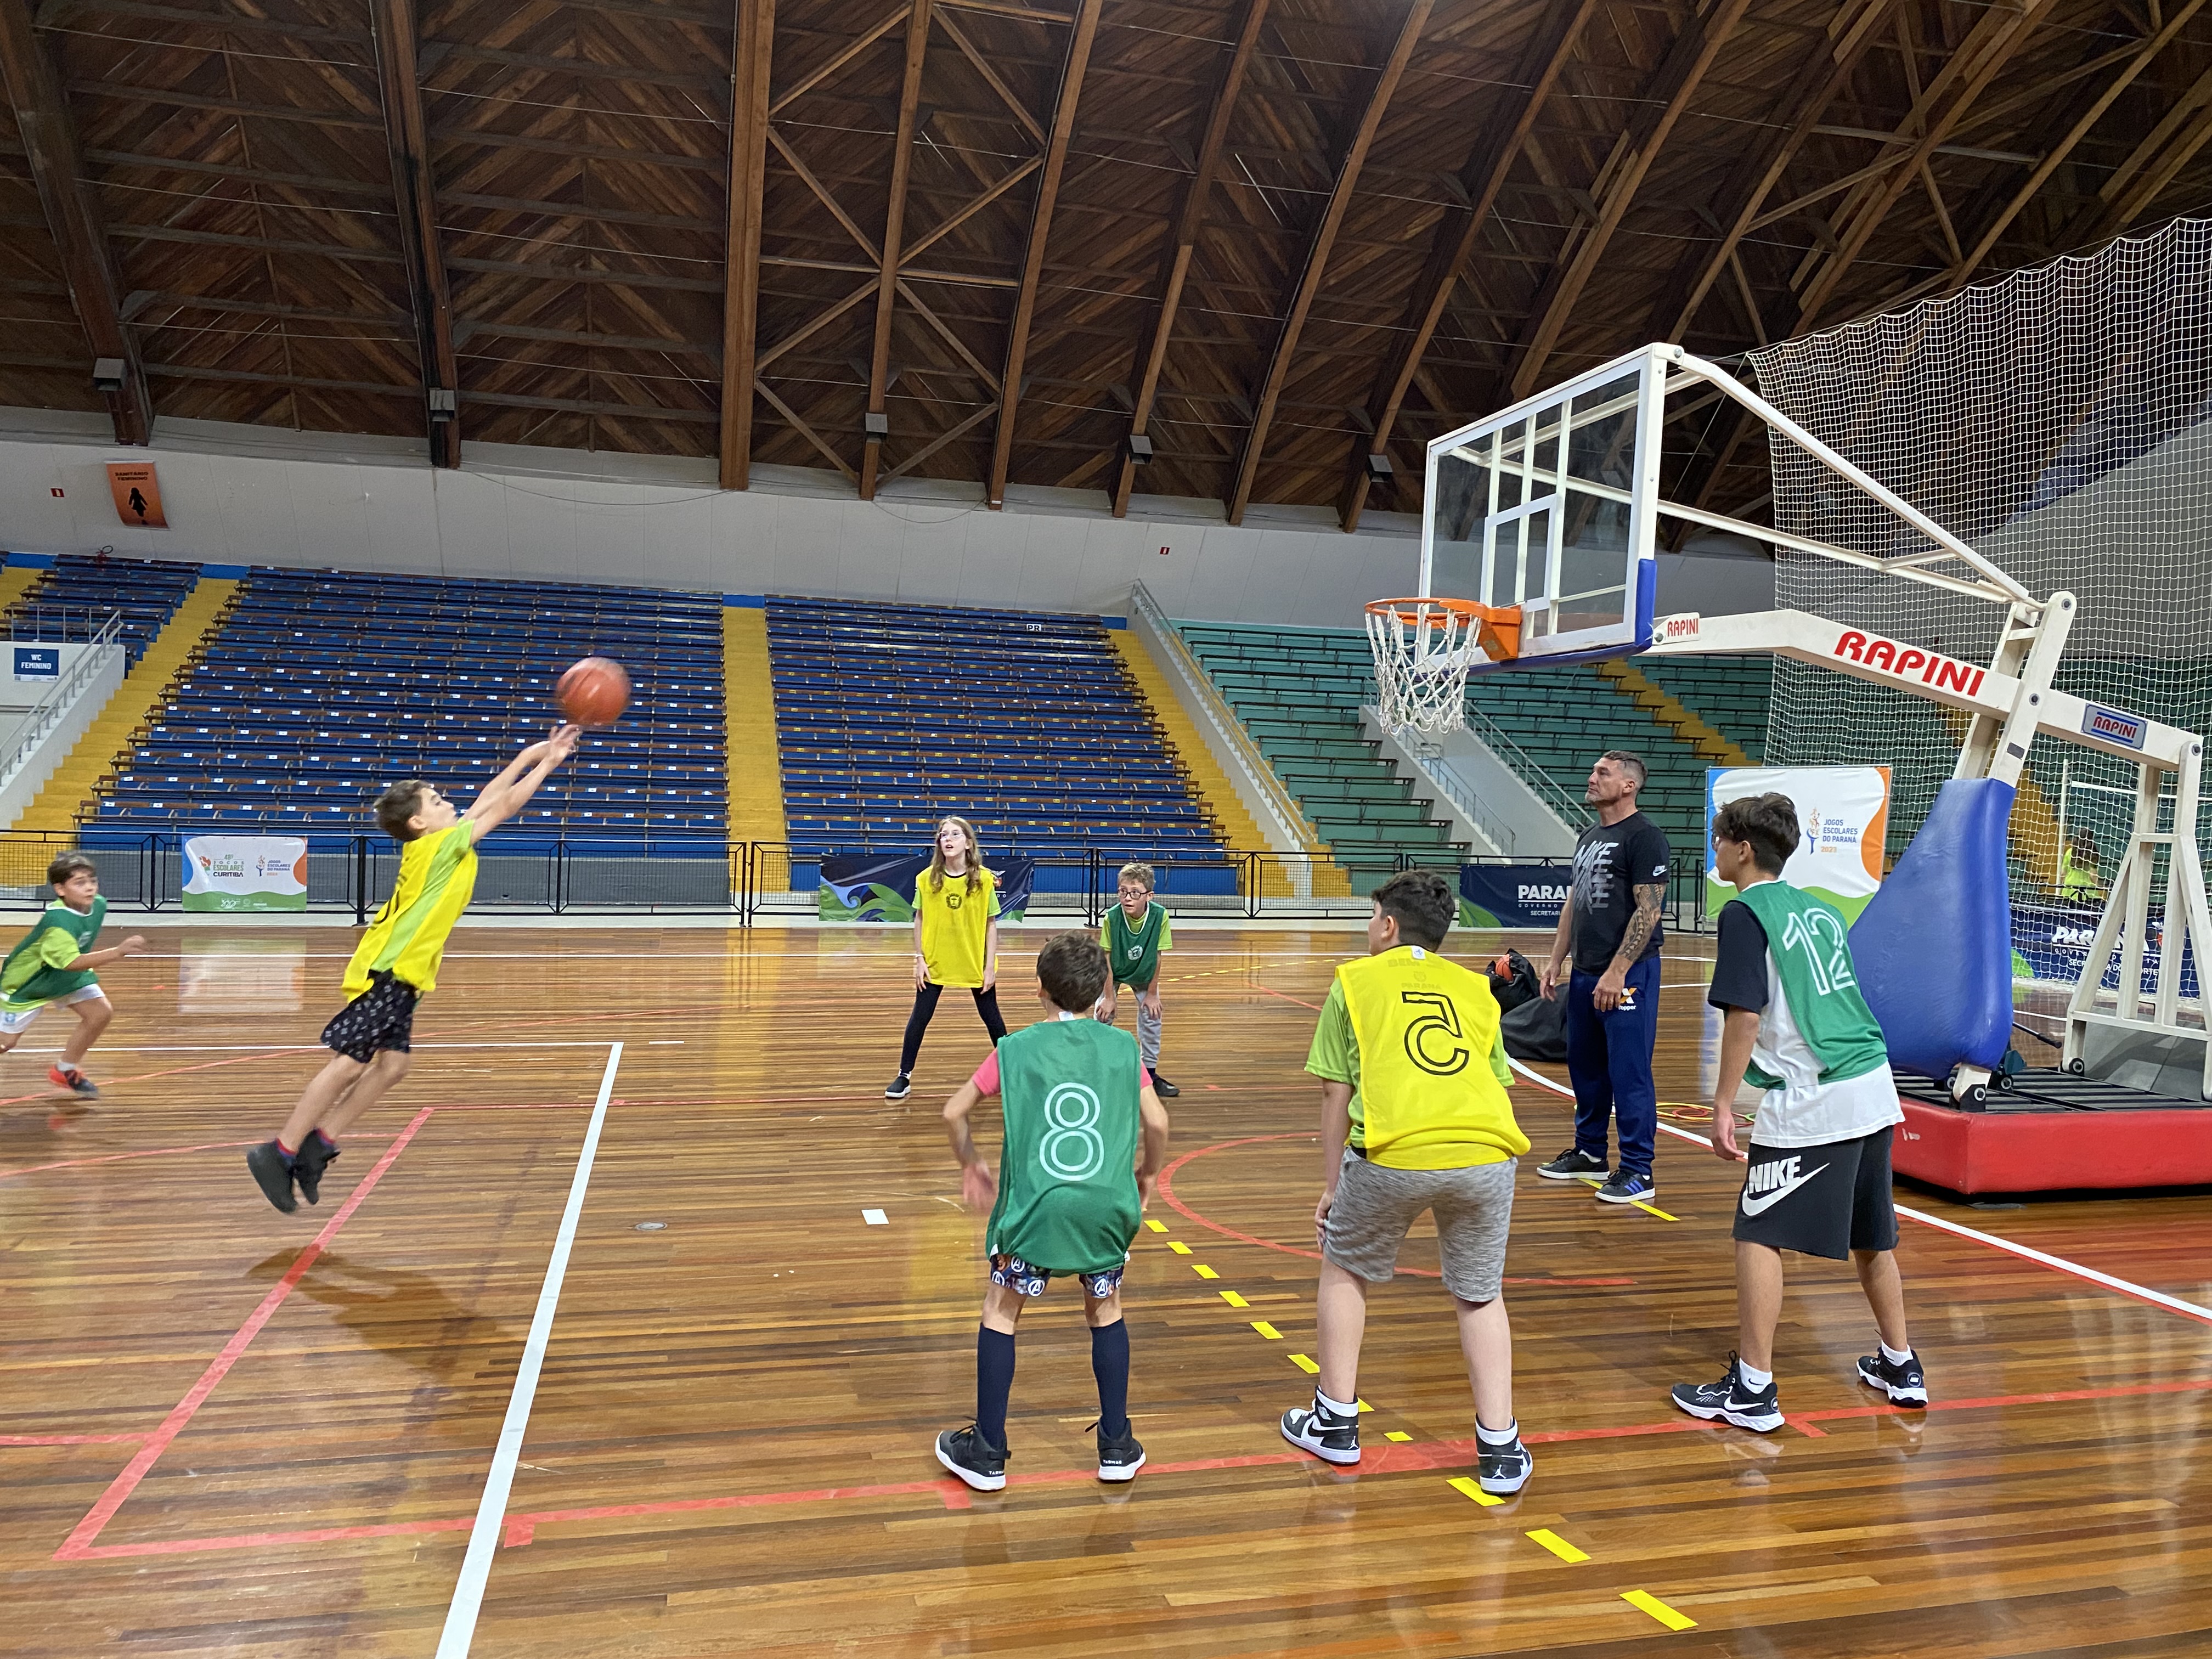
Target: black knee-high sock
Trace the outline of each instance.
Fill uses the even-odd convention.
[[[1117,1320],[1110,1325],[1091,1328],[1092,1364],[1100,1397],[1100,1430],[1110,1437],[1124,1436],[1130,1429],[1127,1406],[1130,1360],[1130,1350],[1125,1320]]]
[[[1006,1420],[1016,1362],[1016,1340],[1013,1334],[995,1332],[987,1326],[979,1326],[977,1346],[977,1399],[975,1416],[978,1429],[992,1446],[1003,1449],[1006,1445]]]

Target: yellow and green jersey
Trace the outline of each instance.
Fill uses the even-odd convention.
[[[95,972],[70,967],[81,955],[90,951],[104,921],[107,903],[104,896],[95,896],[89,911],[79,913],[58,899],[51,902],[36,924],[0,963],[0,1010],[19,1013],[97,982]]]
[[[1502,1161],[1529,1150],[1506,1092],[1511,1078],[1501,1036],[1499,1010],[1486,978],[1414,945],[1401,947],[1340,966],[1322,1011],[1304,1069],[1323,1079],[1352,1085],[1348,1146],[1377,1164],[1400,1169],[1449,1169]]]
[[[388,973],[425,996],[433,990],[448,935],[471,899],[478,864],[470,823],[462,822],[404,844],[395,889],[368,929],[350,960],[343,985],[349,1002],[369,990],[377,974]]]
[[[1128,985],[1140,991],[1150,988],[1158,972],[1159,954],[1172,948],[1171,921],[1164,906],[1153,901],[1139,921],[1133,924],[1118,902],[1108,909],[1101,929],[1101,943],[1108,955],[1115,983]]]
[[[930,982],[944,987],[976,988],[983,984],[988,923],[999,915],[999,902],[994,874],[979,866],[973,867],[977,880],[972,890],[967,875],[944,875],[940,886],[933,887],[931,872],[926,869],[916,879],[915,909],[921,922],[921,946]]]

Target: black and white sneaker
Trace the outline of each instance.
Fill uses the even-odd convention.
[[[1483,1492],[1494,1495],[1510,1495],[1522,1490],[1533,1471],[1533,1458],[1516,1433],[1514,1439],[1507,1444],[1495,1446],[1478,1437],[1478,1483]]]
[[[1733,1354],[1727,1372],[1714,1383],[1677,1385],[1670,1393],[1675,1407],[1702,1420],[1721,1420],[1761,1433],[1771,1432],[1786,1421],[1778,1407],[1778,1389],[1772,1379],[1763,1389],[1753,1390],[1741,1382],[1739,1360]]]
[[[295,1156],[292,1171],[301,1194],[309,1205],[319,1204],[320,1182],[325,1167],[340,1155],[339,1146],[324,1140],[318,1133],[311,1134]]]
[[[902,1071],[884,1090],[884,1097],[889,1100],[902,1100],[907,1097],[911,1091],[910,1075]]]
[[[1144,1449],[1133,1436],[1133,1425],[1127,1425],[1120,1437],[1109,1437],[1101,1425],[1096,1431],[1098,1458],[1097,1476],[1103,1481],[1120,1483],[1132,1480],[1146,1461]]]
[[[280,1212],[292,1213],[299,1207],[293,1193],[294,1170],[284,1158],[278,1141],[274,1139],[252,1148],[246,1156],[248,1167],[266,1199]]]
[[[1334,1465],[1357,1464],[1360,1457],[1357,1413],[1341,1418],[1328,1411],[1316,1398],[1310,1407],[1292,1408],[1282,1416],[1279,1429],[1285,1439]]]
[[[992,1447],[973,1424],[965,1429],[941,1432],[934,1444],[939,1462],[973,1490],[994,1492],[1006,1487],[1006,1449]]]
[[[1179,1097],[1181,1091],[1178,1085],[1167,1079],[1155,1070],[1151,1075],[1155,1093],[1159,1098],[1175,1098]]]
[[[1893,1404],[1925,1407],[1929,1401],[1923,1366],[1915,1351],[1902,1364],[1893,1364],[1881,1352],[1859,1358],[1856,1367],[1859,1379],[1869,1386],[1882,1391]]]
[[[1609,1172],[1603,1157],[1586,1154],[1576,1148],[1571,1147],[1550,1161],[1537,1167],[1537,1174],[1543,1178],[1558,1181],[1575,1180],[1588,1176],[1604,1176]]]
[[[1607,1180],[1595,1190],[1594,1195],[1599,1201],[1618,1205],[1627,1205],[1650,1201],[1656,1194],[1656,1185],[1650,1175],[1631,1171],[1625,1169],[1615,1170]]]

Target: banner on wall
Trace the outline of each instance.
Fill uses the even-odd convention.
[[[1468,928],[1554,929],[1571,890],[1572,866],[1563,861],[1553,863],[1462,865],[1460,874],[1459,925]]]
[[[1795,802],[1802,835],[1800,845],[1782,872],[1786,881],[1833,904],[1854,922],[1881,884],[1890,794],[1890,769],[1887,766],[1808,767],[1709,768],[1705,819],[1709,826],[1717,809],[1732,800],[1774,792],[1787,795]],[[1705,913],[1713,915],[1735,896],[1735,888],[1720,881],[1707,841]]]
[[[301,837],[198,835],[184,841],[185,879],[181,896],[183,909],[198,911],[304,911],[307,908],[307,843]]]
[[[822,860],[817,910],[821,920],[860,922],[909,922],[914,919],[915,884],[932,862],[928,854],[867,854]],[[996,878],[1001,921],[1023,921],[1035,884],[1035,861],[1030,859],[1013,859],[992,872]]]
[[[2083,978],[2102,911],[2101,904],[2014,899],[2010,907],[2014,979],[2072,984]],[[2154,994],[2165,939],[2162,906],[2148,911],[2141,987],[2142,994]],[[2185,947],[2180,973],[2180,996],[2193,999],[2200,994],[2195,951]],[[2124,943],[2124,927],[2100,969],[2099,979],[2102,988],[2117,990],[2119,978],[2119,946]]]

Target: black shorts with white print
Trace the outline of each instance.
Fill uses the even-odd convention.
[[[1862,1138],[1817,1146],[1782,1148],[1750,1146],[1746,1180],[1733,1224],[1734,1239],[1837,1260],[1846,1260],[1853,1250],[1887,1250],[1896,1247],[1898,1229],[1892,1190],[1891,1150],[1893,1127],[1887,1125]]]

